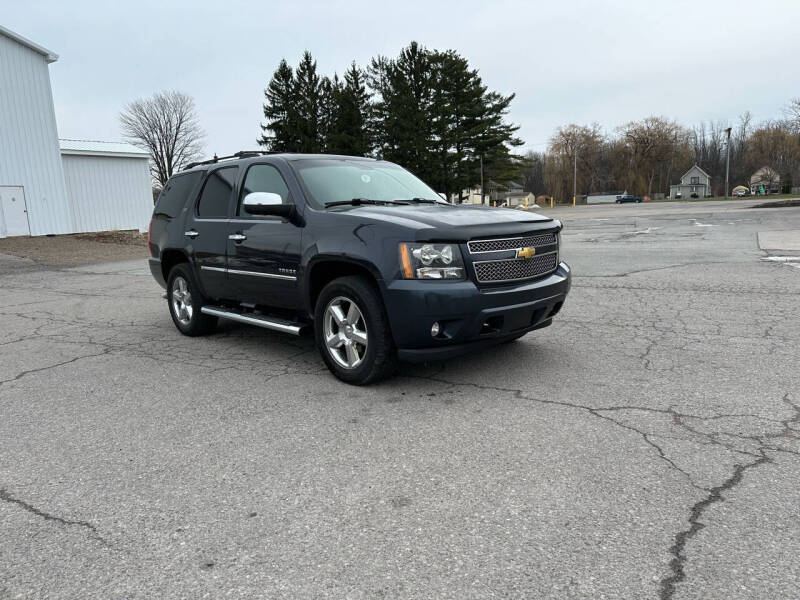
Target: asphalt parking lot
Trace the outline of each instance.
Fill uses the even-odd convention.
[[[571,296],[553,325],[511,344],[442,364],[403,367],[398,377],[367,389],[345,386],[328,374],[309,338],[294,338],[227,322],[209,338],[191,339],[177,334],[159,289],[141,261],[72,268],[46,267],[0,255],[0,598],[799,598],[800,585],[800,263],[762,260],[782,249],[759,249],[759,232],[800,231],[800,208],[748,209],[744,202],[587,207],[551,211],[565,220],[564,251],[575,275]]]

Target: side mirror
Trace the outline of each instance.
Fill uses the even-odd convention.
[[[248,214],[257,215],[262,215],[277,216],[285,218],[291,218],[294,213],[294,205],[290,204],[284,204],[280,195],[275,193],[265,192],[251,192],[244,197],[243,204],[243,208]]]

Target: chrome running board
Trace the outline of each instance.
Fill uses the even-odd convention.
[[[249,314],[245,314],[213,306],[203,306],[200,312],[210,315],[225,318],[239,322],[281,332],[288,333],[294,335],[300,335],[304,327],[304,324],[268,316]]]

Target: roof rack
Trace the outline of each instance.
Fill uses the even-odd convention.
[[[272,151],[256,150],[243,150],[230,155],[219,157],[215,154],[214,154],[213,158],[203,161],[198,161],[187,164],[185,169],[190,169],[200,165],[215,164],[222,160],[239,159],[263,155],[275,154],[276,152]]]

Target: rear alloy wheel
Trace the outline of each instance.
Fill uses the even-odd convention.
[[[193,313],[193,308],[191,294],[188,288],[188,282],[180,275],[175,278],[173,287],[171,300],[172,304],[172,310],[180,324],[184,327],[189,327]]]
[[[188,264],[181,263],[172,268],[168,278],[167,297],[170,313],[174,323],[178,330],[185,335],[196,336],[209,332],[216,326],[217,318],[200,312],[204,302],[199,290],[193,280]]]
[[[362,385],[377,381],[391,374],[396,369],[396,356],[393,339],[388,324],[388,320],[380,295],[373,282],[363,276],[346,276],[334,280],[325,286],[317,299],[315,313],[315,338],[321,355],[328,368],[341,380],[351,384]]]

